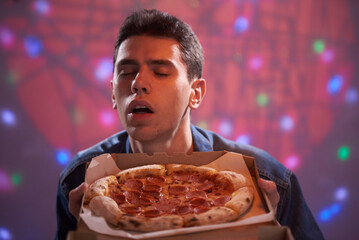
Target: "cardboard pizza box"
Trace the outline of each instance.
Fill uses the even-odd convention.
[[[275,226],[276,221],[274,212],[268,198],[261,189],[257,185],[258,174],[254,158],[231,152],[223,151],[215,151],[213,152],[195,152],[190,155],[182,153],[176,153],[172,155],[168,155],[165,153],[156,153],[151,156],[142,153],[136,154],[104,154],[97,157],[93,158],[87,169],[85,177],[85,181],[89,184],[102,177],[115,174],[121,169],[122,170],[133,167],[151,164],[165,164],[170,163],[189,164],[199,166],[209,166],[219,170],[230,170],[238,172],[242,174],[252,181],[255,190],[253,203],[250,209],[237,220],[233,222],[168,230],[145,233],[135,232],[116,229],[107,224],[104,219],[93,215],[89,209],[82,208],[80,215],[79,227],[78,231],[91,231],[95,233],[99,236],[113,236],[125,238],[136,239],[158,238],[165,237],[169,240],[171,235],[176,239],[182,239],[175,236],[183,236],[187,239],[189,235],[193,236],[198,236],[207,238],[209,231],[213,234],[217,231],[226,233],[233,232],[233,229],[242,229],[253,225],[257,236],[258,234],[258,226],[264,225],[269,226]]]

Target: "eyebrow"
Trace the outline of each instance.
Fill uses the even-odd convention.
[[[145,62],[147,63],[146,64],[151,66],[152,65],[161,65],[170,67],[174,67],[174,65],[171,61],[167,60],[149,60]],[[125,65],[139,65],[138,61],[131,59],[123,59],[118,62],[117,61],[116,67],[119,67]]]

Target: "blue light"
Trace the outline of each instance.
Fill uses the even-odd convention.
[[[104,81],[106,80],[112,76],[113,68],[112,59],[108,58],[106,58],[101,60],[100,60],[95,70],[95,75],[98,80]]]
[[[243,17],[238,17],[235,22],[234,24],[234,28],[235,32],[240,33],[247,31],[249,27],[249,22],[247,18]]]
[[[294,122],[292,118],[289,116],[283,116],[280,121],[280,126],[282,130],[287,131],[291,130],[294,126]]]
[[[319,214],[319,219],[324,222],[327,222],[332,219],[330,218],[332,217],[330,211],[327,209],[323,209]]]
[[[343,77],[339,75],[334,75],[329,81],[327,87],[328,92],[331,94],[336,94],[341,90],[343,83]]]
[[[240,144],[244,144],[248,145],[250,142],[250,137],[248,135],[244,134],[240,135],[238,138],[237,136],[236,142]]]
[[[4,228],[5,227],[1,227],[0,230],[0,240],[10,240],[11,238],[11,234],[8,229]]]
[[[346,94],[346,101],[349,103],[354,103],[358,101],[358,94],[357,90],[353,89],[349,89]]]
[[[342,209],[342,205],[341,205],[338,203],[334,203],[328,207],[325,208],[320,211],[319,216],[319,220],[323,222],[327,222],[331,220],[335,215],[339,214]]]
[[[43,47],[42,43],[38,38],[31,36],[27,36],[25,39],[24,44],[25,50],[30,57],[33,58],[37,57],[41,52]]]
[[[69,151],[65,149],[60,149],[62,150],[58,150],[56,153],[57,162],[61,165],[65,165],[70,161],[71,155]]]
[[[13,112],[9,110],[3,110],[1,115],[2,119],[2,120],[5,124],[10,126],[15,125],[16,121],[16,118]]]
[[[42,14],[48,14],[50,10],[50,6],[48,2],[43,0],[39,0],[34,2],[34,9],[38,12]]]

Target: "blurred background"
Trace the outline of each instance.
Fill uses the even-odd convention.
[[[70,0],[1,0],[0,5],[0,117],[1,142],[0,165],[0,240],[17,239],[53,239],[56,229],[55,201],[58,177],[75,153],[123,129],[116,113],[111,107],[110,81],[112,73],[112,58],[115,40],[120,26],[126,16],[136,9],[155,8],[166,11],[189,23],[197,34],[204,48],[205,56],[204,76],[207,80],[208,92],[200,109],[192,113],[193,123],[216,132],[232,140],[257,146],[266,150],[298,176],[307,202],[327,239],[352,239],[359,234],[358,228],[353,227],[359,221],[357,179],[359,152],[359,111],[358,102],[359,80],[359,1],[343,0],[164,0],[110,1]]]

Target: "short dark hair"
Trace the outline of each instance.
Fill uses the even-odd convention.
[[[187,76],[190,81],[195,78],[201,78],[203,65],[203,53],[201,45],[197,37],[190,26],[177,18],[167,13],[155,9],[149,10],[144,9],[133,13],[126,18],[119,32],[115,46],[113,61],[113,66],[115,67],[116,60],[119,48],[122,42],[132,36],[146,35],[153,36],[166,37],[174,39],[179,43],[182,59],[185,63],[187,67]]]

